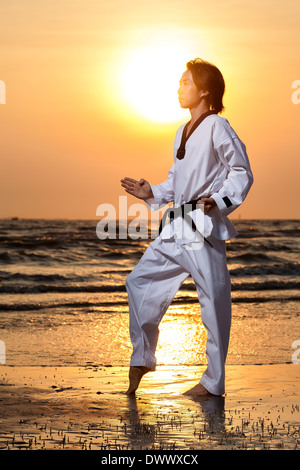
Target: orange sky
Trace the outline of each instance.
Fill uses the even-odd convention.
[[[221,115],[227,118],[247,147],[255,181],[247,200],[232,216],[246,218],[300,218],[299,176],[300,170],[299,145],[300,104],[292,103],[292,83],[300,78],[299,0],[240,1],[236,0],[205,2],[198,0],[106,1],[90,0],[11,0],[0,4],[0,78],[6,85],[6,104],[0,104],[0,146],[1,162],[0,185],[0,217],[51,218],[96,218],[96,208],[103,203],[118,204],[118,197],[126,194],[120,184],[121,177],[144,178],[154,184],[164,181],[173,160],[173,141],[176,130],[189,116],[183,112],[174,120],[160,122],[159,106],[163,107],[164,87],[163,79],[170,69],[168,62],[156,61],[149,54],[151,48],[170,55],[178,70],[184,71],[186,62],[198,56],[216,64],[222,70],[226,84],[225,103],[226,111]],[[131,74],[133,86],[146,94],[157,107],[157,116],[148,117],[135,108],[136,103],[125,97],[124,72]],[[149,65],[149,73],[157,70],[147,84],[139,74],[148,68],[142,63],[141,69],[128,69],[129,61],[141,62],[141,52],[152,61]],[[174,101],[177,105],[177,89],[178,75],[174,92]],[[128,204],[140,202],[129,196]]]

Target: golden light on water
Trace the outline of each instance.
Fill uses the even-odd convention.
[[[206,357],[205,353],[207,333],[205,328],[202,323],[199,305],[196,304],[191,306],[170,306],[167,313],[161,323],[160,328],[159,340],[156,355],[158,364],[206,364]],[[189,313],[186,312],[188,307]]]

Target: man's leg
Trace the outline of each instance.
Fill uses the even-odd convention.
[[[133,350],[131,358],[129,378],[130,384],[127,393],[134,393],[137,388],[142,377],[147,372],[155,369],[156,363],[155,352],[157,344],[159,332],[159,325],[163,316],[179,288],[189,274],[175,259],[180,256],[181,251],[177,246],[175,242],[167,241],[163,242],[159,236],[147,249],[137,265],[132,272],[126,279],[126,287],[128,295],[130,320],[130,333]]]
[[[225,242],[211,237],[210,240],[213,246],[212,247],[205,243],[201,250],[189,251],[185,250],[185,256],[190,259],[191,265],[191,273],[195,281],[201,308],[201,315],[203,323],[207,331],[207,336],[206,353],[208,364],[206,369],[200,381],[200,384],[186,393],[190,395],[204,395],[208,393],[216,395],[222,395],[225,390],[225,364],[229,341],[231,321],[231,287],[226,258],[226,251]]]

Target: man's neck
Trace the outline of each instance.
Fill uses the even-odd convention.
[[[191,123],[190,121],[191,126],[199,119],[201,115],[209,111],[211,110],[204,100],[202,101],[201,101],[197,107],[189,109],[191,116]]]

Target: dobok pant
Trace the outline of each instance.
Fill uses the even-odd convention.
[[[126,279],[126,287],[128,295],[130,336],[133,348],[130,366],[145,366],[154,370],[156,365],[155,353],[159,332],[159,325],[165,313],[184,280],[191,275],[195,283],[200,304],[202,321],[207,331],[206,355],[207,359],[207,367],[200,382],[211,394],[222,395],[225,390],[225,362],[228,348],[231,319],[231,296],[230,279],[227,266],[225,241],[216,239],[212,234],[208,239],[213,246],[205,242],[200,249],[192,250],[176,243],[175,239],[165,240],[158,237],[150,244],[136,266]]]

